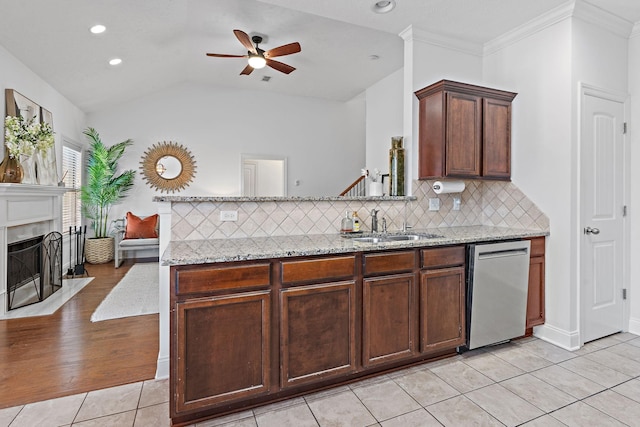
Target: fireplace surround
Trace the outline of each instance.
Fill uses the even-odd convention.
[[[4,315],[7,311],[8,304],[7,300],[8,248],[9,244],[48,234],[53,231],[61,231],[62,197],[68,189],[64,187],[37,185],[0,183],[0,261],[0,311],[0,315]]]

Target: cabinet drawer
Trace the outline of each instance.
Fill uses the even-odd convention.
[[[348,256],[343,256],[291,261],[282,261],[282,283],[287,284],[301,282],[320,281],[342,279],[347,278],[352,280],[355,274],[355,256],[352,255]]]
[[[535,237],[537,238],[532,238],[530,239],[531,243],[530,254],[531,257],[542,256],[544,256],[545,252],[545,237]]]
[[[421,259],[422,261],[421,268],[425,268],[444,267],[462,265],[465,263],[465,246],[453,246],[451,247],[423,249],[421,251]]]
[[[175,274],[176,282],[176,294],[182,294],[203,293],[221,290],[234,290],[253,287],[270,285],[270,263],[255,264],[238,266],[218,266],[178,269]]]
[[[394,252],[382,253],[366,254],[363,256],[364,262],[364,274],[368,275],[397,272],[412,271],[415,267],[415,251],[405,251],[403,252]]]

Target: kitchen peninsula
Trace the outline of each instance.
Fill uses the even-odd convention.
[[[547,228],[514,226],[473,224],[431,227],[429,221],[414,221],[413,235],[428,233],[438,237],[373,243],[341,237],[336,231],[345,210],[358,210],[367,225],[370,209],[378,209],[389,219],[390,231],[396,234],[402,223],[420,213],[420,197],[400,198],[305,198],[283,199],[157,197],[161,219],[161,333],[172,332],[164,337],[170,364],[172,421],[178,425],[293,396],[395,368],[454,353],[465,341],[464,312],[465,243],[525,238],[542,239],[542,251]],[[220,211],[235,210],[239,213],[238,224],[220,221]],[[284,228],[295,232],[286,235]],[[531,204],[530,213],[538,208]]]

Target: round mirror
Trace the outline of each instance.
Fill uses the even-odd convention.
[[[142,174],[148,185],[161,191],[173,192],[185,188],[192,180],[195,174],[196,165],[193,157],[189,151],[181,145],[171,141],[155,144],[145,152],[140,163],[140,167]]]
[[[167,179],[174,179],[178,177],[182,171],[182,165],[179,159],[175,157],[171,156],[164,156],[157,161],[156,166],[156,171],[162,178]]]

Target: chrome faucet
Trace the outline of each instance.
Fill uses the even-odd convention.
[[[378,221],[377,214],[379,211],[380,210],[372,209],[371,212],[371,231],[373,232],[377,232],[378,230]]]
[[[412,228],[412,226],[408,225],[408,224],[405,220],[403,223],[402,232],[405,232]]]
[[[386,219],[384,216],[382,219],[382,231],[383,233],[387,233],[387,224]]]

